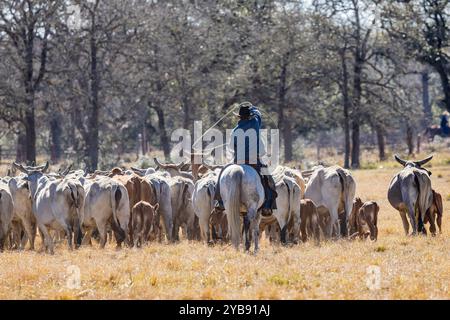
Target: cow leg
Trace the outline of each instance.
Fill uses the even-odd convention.
[[[88,227],[86,228],[85,229],[85,233],[82,241],[82,245],[92,245],[91,239],[92,235],[92,234],[94,230],[92,227]]]
[[[65,233],[67,237],[68,245],[68,247],[70,251],[73,250],[73,231],[71,226],[66,221],[65,224],[62,225]]]
[[[172,242],[173,238],[172,237],[172,232],[174,225],[172,218],[169,214],[163,214],[162,218],[164,223],[164,227],[167,238],[169,242]],[[162,242],[162,237],[161,240]]]
[[[38,227],[41,234],[41,236],[43,239],[43,240],[45,251],[51,254],[54,254],[54,247],[53,240],[46,226],[42,224],[39,224]]]
[[[203,216],[200,220],[199,218],[199,224],[202,240],[207,242],[208,243],[210,239],[209,238],[209,219],[205,219]]]
[[[304,244],[306,242],[308,237],[307,236],[307,218],[305,214],[304,216],[302,216],[300,224],[301,239]]]
[[[412,229],[412,235],[417,235],[417,225],[415,215],[415,211],[414,206],[410,205],[407,210],[408,210],[408,215]]]
[[[100,248],[103,249],[105,248],[106,243],[107,239],[106,230],[106,223],[104,222],[97,224],[97,228],[99,233],[100,241]]]
[[[330,218],[328,222],[328,230],[327,228],[328,238],[330,239],[336,237],[336,238],[340,238],[341,235],[340,230],[340,226],[337,208],[332,208],[330,211]],[[335,235],[333,235],[333,230],[335,231]]]
[[[408,236],[409,234],[409,224],[406,215],[406,211],[404,210],[400,210],[399,212],[402,219],[402,221],[404,229],[405,235]]]
[[[27,236],[29,240],[30,244],[30,250],[34,250],[34,244],[36,232],[36,228],[35,224],[33,228],[32,223],[32,222],[24,219],[22,222]]]
[[[140,241],[141,243],[142,231],[143,228],[142,223],[142,217],[139,213],[139,215],[135,215],[133,218],[133,243],[134,247],[138,247],[139,243]]]
[[[442,216],[441,214],[437,214],[436,222],[439,229],[439,233],[442,233],[441,227],[442,223]]]
[[[430,231],[432,235],[432,236],[436,236],[436,226],[435,224],[436,216],[435,212],[431,213],[430,214],[430,220],[429,218],[430,226]]]
[[[299,215],[298,215],[294,212],[292,212],[293,216],[293,224],[294,222],[293,230],[293,234],[292,241],[294,244],[298,244],[299,240],[300,230],[301,219]]]

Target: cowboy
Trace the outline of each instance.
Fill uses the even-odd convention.
[[[450,114],[446,111],[444,111],[441,116],[441,124],[440,124],[443,135],[449,135],[450,133],[449,121],[448,118]]]
[[[261,175],[261,169],[268,166],[260,160],[265,154],[265,147],[263,142],[260,138],[260,129],[262,125],[262,120],[260,111],[249,102],[244,102],[239,105],[239,114],[236,115],[240,118],[237,125],[232,131],[230,145],[230,150],[233,154],[233,164],[244,164],[252,166],[259,173],[265,192],[265,201],[262,208],[262,215],[271,215],[272,209],[276,209],[276,201],[277,194],[275,188],[275,183],[271,175]],[[215,209],[223,212],[224,208],[220,193],[219,183],[217,182],[215,194]],[[219,182],[223,169],[219,176],[218,180]]]

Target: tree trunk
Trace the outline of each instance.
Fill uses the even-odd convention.
[[[379,160],[382,161],[386,160],[385,147],[385,139],[384,130],[381,125],[376,125],[375,127],[377,138],[378,147],[379,155]]]
[[[158,123],[161,147],[162,147],[166,160],[170,160],[170,147],[169,140],[166,129],[165,124],[165,120],[164,113],[162,108],[158,106],[152,106],[155,111],[156,111],[158,118]]]
[[[287,76],[287,69],[289,56],[289,52],[284,55],[280,76],[280,79],[278,91],[278,115],[279,121],[278,125],[282,132],[284,145],[284,161],[288,162],[292,161],[293,155],[292,142],[292,126],[289,117],[285,117],[284,110],[286,110],[286,94],[287,90],[286,86]]]
[[[349,110],[351,106],[348,90],[348,75],[347,64],[345,58],[345,50],[341,54],[341,59],[343,74],[342,73],[343,79],[342,87],[344,114],[344,133],[345,137],[344,142],[344,168],[350,168],[350,154],[351,150],[350,139],[350,123]]]
[[[360,168],[360,126],[358,122],[354,121],[352,125],[352,168]]]
[[[429,99],[429,75],[427,71],[424,71],[421,76],[422,88],[422,95],[423,109],[425,116],[422,126],[425,127],[429,126],[432,122],[432,114],[431,105]]]
[[[50,121],[50,132],[51,144],[50,148],[51,154],[51,161],[54,163],[58,163],[61,158],[62,149],[61,146],[61,138],[62,132],[61,123],[60,125],[61,118],[60,116],[57,112],[52,118]]]
[[[450,112],[450,84],[446,68],[445,67],[442,63],[440,63],[435,66],[436,70],[440,76],[442,89],[444,94],[444,98],[443,102],[445,105],[446,109]]]
[[[26,160],[30,163],[36,162],[36,137],[35,120],[35,116],[34,107],[30,107],[25,113],[25,121],[26,143]]]
[[[26,135],[20,132],[19,132],[17,137],[16,156],[16,162],[21,163],[26,161],[26,145],[27,139]]]
[[[355,35],[356,45],[354,53],[353,76],[353,93],[352,132],[352,168],[360,168],[360,124],[361,112],[360,108],[361,106],[362,84],[362,77],[364,58],[364,45],[361,41],[361,28],[359,12],[358,2],[353,1],[354,7],[355,22],[356,26]]]
[[[284,157],[286,162],[288,162],[292,161],[293,157],[293,145],[292,128],[291,121],[286,119],[285,120],[283,128],[284,149]]]
[[[408,154],[409,156],[413,155],[414,151],[414,146],[413,133],[414,131],[411,125],[408,122],[407,126],[406,135],[406,140],[408,148]]]
[[[89,121],[89,134],[87,144],[87,154],[89,162],[89,169],[94,170],[98,169],[99,149],[99,103],[98,99],[99,87],[99,79],[97,65],[98,61],[97,52],[97,41],[95,35],[96,29],[95,15],[92,19],[91,35],[90,42],[90,56],[91,60],[90,81],[90,91],[91,109]]]

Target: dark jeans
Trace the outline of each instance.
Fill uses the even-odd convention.
[[[277,194],[276,189],[275,182],[272,175],[261,175],[261,168],[268,166],[259,163],[257,164],[247,164],[255,169],[260,177],[264,189],[265,195],[265,200],[262,208],[271,209],[277,209],[276,205],[276,201]],[[232,164],[229,164],[222,168],[217,181],[215,192],[214,199],[218,201],[220,207],[223,207],[220,191],[220,186],[219,182],[223,171]]]

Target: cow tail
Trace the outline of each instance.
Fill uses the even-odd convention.
[[[350,215],[353,207],[353,195],[351,194],[351,190],[350,181],[342,170],[338,170],[338,174],[339,176],[343,194],[345,210],[346,218],[347,220]]]
[[[425,191],[426,186],[422,182],[421,176],[416,172],[414,172],[416,185],[417,185],[418,195],[418,206],[417,206],[419,211],[418,222],[418,226],[419,226],[423,227],[425,215],[429,206],[430,205],[427,205],[428,201],[427,200],[427,196],[431,191],[430,189],[428,193],[426,189]]]
[[[214,203],[215,187],[214,183],[211,182],[207,184],[207,193],[209,197],[210,201],[210,211],[211,213],[214,207]]]
[[[119,207],[120,201],[122,197],[122,193],[118,184],[114,183],[111,187],[111,205],[113,218],[112,221],[112,227],[117,229],[117,231],[121,230],[121,229],[117,216],[117,208]]]
[[[82,194],[75,184],[71,183],[67,183],[70,190],[70,195],[72,202],[73,206],[74,206],[76,211],[76,215],[74,219],[74,224],[73,226],[75,234],[75,242],[77,247],[81,245],[82,239],[82,227],[81,229],[82,222],[84,218],[84,211],[82,207],[84,204],[83,198],[82,200],[83,195]]]

